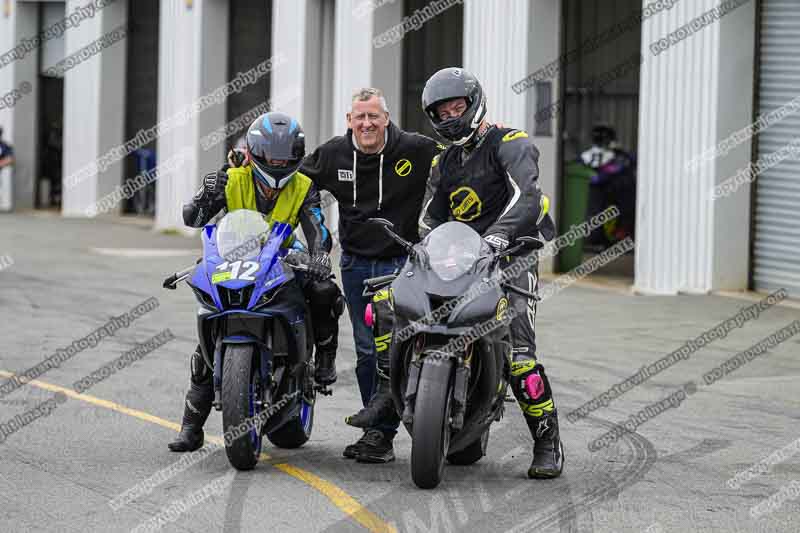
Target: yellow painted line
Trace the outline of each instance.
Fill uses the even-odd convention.
[[[285,463],[273,464],[273,466],[313,487],[329,499],[346,514],[373,533],[397,533],[396,529],[383,521],[334,484],[309,472]]]
[[[307,484],[325,496],[346,515],[351,517],[360,524],[373,533],[396,533],[396,530],[380,519],[343,490],[334,484],[300,468],[283,463],[273,466]],[[60,392],[71,398],[98,406],[176,431],[180,431],[181,425],[142,411],[126,407],[117,403],[85,394],[78,393],[71,389],[38,380],[30,380],[26,384],[53,392]],[[216,436],[207,436],[205,440],[224,447],[224,440]],[[11,378],[16,375],[6,371],[0,370],[0,377]],[[269,461],[270,455],[262,453],[260,459]]]

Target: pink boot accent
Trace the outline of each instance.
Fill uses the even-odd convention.
[[[374,317],[373,313],[372,304],[368,303],[365,309],[364,320],[368,327],[372,328],[374,323]]]
[[[527,392],[531,399],[535,400],[542,396],[545,390],[544,383],[541,377],[537,372],[528,376],[525,381],[525,385]]]

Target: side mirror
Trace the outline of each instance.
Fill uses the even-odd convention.
[[[392,229],[394,228],[394,224],[390,221],[387,219],[383,218],[379,218],[375,217],[377,218],[370,218],[366,221],[369,223],[378,224],[387,228]]]

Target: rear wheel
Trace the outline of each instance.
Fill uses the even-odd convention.
[[[436,487],[442,480],[445,456],[449,445],[450,429],[449,425],[451,386],[450,381],[452,361],[423,362],[416,398],[413,425],[411,464],[412,479],[417,486],[424,489]]]
[[[227,345],[224,358],[222,382],[222,400],[223,428],[226,434],[239,436],[226,444],[226,453],[232,466],[239,470],[250,470],[256,465],[261,451],[262,438],[259,429],[250,420],[263,410],[257,403],[261,397],[261,388],[260,373],[253,363],[254,345]]]
[[[463,449],[447,456],[448,463],[455,465],[460,465],[464,466],[473,464],[479,460],[485,455],[488,442],[489,432],[488,427],[481,436],[481,437]]]

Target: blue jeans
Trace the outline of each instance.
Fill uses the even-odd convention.
[[[391,274],[402,267],[406,260],[405,256],[383,259],[368,258],[342,252],[340,262],[343,289],[351,322],[353,326],[353,334],[357,357],[356,374],[363,405],[366,406],[374,393],[376,369],[376,355],[374,339],[372,331],[364,322],[364,315],[366,307],[371,299],[362,296],[364,289],[363,280],[370,278]],[[380,425],[376,428],[392,437],[396,433],[399,423]]]

